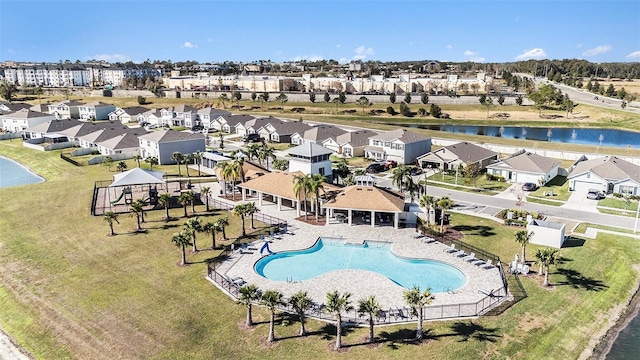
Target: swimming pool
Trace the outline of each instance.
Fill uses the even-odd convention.
[[[460,270],[453,266],[443,262],[432,260],[406,259],[396,256],[390,251],[390,243],[366,242],[362,245],[347,245],[342,242],[319,239],[311,248],[298,251],[290,251],[272,254],[262,258],[254,264],[254,269],[260,275],[271,280],[282,281],[298,281],[310,279],[328,272],[346,269],[355,269],[376,272],[405,288],[411,288],[416,284],[422,289],[429,287],[433,293],[450,291],[460,288],[466,283],[466,277]]]

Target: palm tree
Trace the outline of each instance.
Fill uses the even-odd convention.
[[[117,165],[117,170],[121,172],[123,172],[127,169],[127,165],[125,161],[119,161]]]
[[[249,202],[245,204],[245,211],[246,215],[250,217],[250,221],[251,229],[255,229],[254,224],[254,219],[253,215],[261,210],[255,205],[255,202]]]
[[[541,264],[544,268],[544,279],[543,286],[549,286],[549,275],[548,277],[550,265],[556,264],[558,254],[558,250],[550,248],[545,248],[543,251],[543,255]]]
[[[202,187],[201,190],[201,195],[203,195],[205,199],[206,209],[207,213],[208,212],[210,211],[209,204],[209,195],[211,191],[210,187]]]
[[[268,146],[264,143],[260,148],[258,154],[258,158],[261,163],[264,162],[266,168],[269,169],[269,159],[275,160],[276,158],[275,153],[275,149],[272,147]]]
[[[350,298],[351,294],[347,292],[341,295],[338,291],[336,291],[327,294],[327,301],[324,310],[325,311],[332,314],[336,317],[336,329],[337,333],[335,349],[340,349],[342,346],[342,312],[349,312],[353,310],[353,307],[350,302]]]
[[[178,198],[178,202],[183,206],[184,212],[184,216],[185,218],[188,217],[187,210],[187,206],[189,205],[190,201],[190,197],[188,192],[184,192],[183,194],[182,192]]]
[[[197,232],[202,232],[202,227],[201,220],[197,217],[196,217],[189,219],[184,225],[184,230],[191,236],[192,242],[192,246],[193,246],[192,250],[195,254],[198,251],[196,243],[197,237]]]
[[[307,196],[309,193],[309,178],[305,175],[294,175],[293,180],[294,184],[293,185],[293,189],[299,202],[300,200],[300,195],[304,195],[303,196],[305,215],[305,221],[307,218]]]
[[[145,159],[145,163],[146,161],[149,165],[151,170],[152,170],[154,165],[158,165],[159,164],[158,159],[159,158],[150,156],[146,158]]]
[[[431,303],[434,297],[432,296],[430,288],[426,288],[423,293],[418,286],[414,286],[413,288],[404,292],[404,297],[405,301],[412,309],[413,313],[417,314],[418,319],[418,323],[416,337],[416,341],[421,341],[423,337],[423,331],[422,327],[423,323],[423,310],[425,306]]]
[[[306,336],[305,321],[305,312],[310,309],[313,303],[307,292],[300,291],[290,297],[289,303],[298,316],[301,326],[300,332],[300,336]]]
[[[181,166],[180,166],[185,159],[183,154],[179,152],[174,152],[171,157],[171,161],[172,160],[176,161],[178,168],[179,173],[179,177],[181,177]]]
[[[189,167],[188,165],[193,162],[194,156],[193,154],[187,154],[183,155],[184,159],[183,159],[185,166],[186,171],[186,175],[189,179],[190,176],[189,171]]]
[[[223,182],[223,194],[226,199],[227,193],[226,194],[227,187],[227,183],[230,178],[231,178],[231,174],[232,170],[229,162],[225,161],[226,162],[220,162],[216,165],[220,172],[220,177],[222,178]]]
[[[539,267],[538,271],[538,275],[543,275],[543,271],[544,267],[543,262],[544,264],[544,258],[546,254],[545,253],[543,248],[537,248],[535,253],[534,256],[536,259],[538,263]]]
[[[144,199],[137,199],[135,202],[139,203],[142,208],[141,215],[141,222],[143,223],[147,222],[145,221],[145,217],[144,206],[146,206],[147,205]]]
[[[359,300],[358,309],[358,314],[368,315],[369,329],[369,342],[372,343],[374,342],[374,316],[376,316],[381,309],[381,305],[376,301],[375,296],[372,295],[367,298]]]
[[[216,237],[216,232],[221,230],[221,228],[217,221],[213,222],[209,222],[205,223],[202,227],[202,231],[208,234],[212,234],[212,247],[210,248],[215,249],[216,247],[216,240],[215,235]]]
[[[403,164],[401,164],[393,170],[392,179],[392,183],[399,188],[400,192],[403,192],[405,189],[405,184],[411,177],[410,173],[411,169]]]
[[[350,171],[348,167],[348,162],[346,158],[340,158],[337,162],[335,168],[332,169],[332,172],[336,179],[337,180],[342,180],[346,179],[349,175]]]
[[[193,158],[194,161],[196,162],[198,170],[198,175],[200,178],[201,174],[201,165],[203,157],[203,156],[202,152],[199,150],[192,154]]]
[[[164,207],[166,213],[165,222],[168,222],[170,218],[169,213],[169,208],[171,200],[171,195],[168,193],[162,193],[158,198],[158,203]]]
[[[108,224],[110,228],[110,236],[114,236],[115,235],[113,227],[113,223],[115,222],[119,224],[118,217],[118,216],[115,212],[111,211],[108,211],[104,213],[104,219]]]
[[[102,162],[103,166],[105,163],[108,167],[108,171],[110,172],[112,170],[110,170],[113,163],[113,159],[109,156],[108,156],[104,158]]]
[[[140,161],[142,158],[142,156],[138,154],[137,154],[133,156],[133,159],[136,161],[138,169],[140,166]]]
[[[237,303],[243,305],[247,308],[247,312],[246,325],[251,326],[253,325],[252,316],[252,302],[260,298],[259,290],[254,284],[248,284],[250,285],[245,285],[239,288],[239,294],[238,298]]]
[[[242,221],[242,237],[246,237],[245,221],[246,211],[247,207],[246,204],[237,204],[232,210],[232,214],[236,216],[240,216]]]
[[[137,200],[132,203],[131,202],[130,208],[131,212],[135,215],[137,223],[137,226],[136,231],[139,232],[142,230],[141,225],[141,214],[143,211],[143,202],[142,204]]]
[[[222,218],[218,218],[215,222],[220,228],[222,232],[223,238],[225,240],[227,240],[226,231],[226,226],[230,225],[229,224],[229,222],[228,217],[220,217]]]
[[[273,342],[275,338],[274,326],[275,322],[275,312],[278,306],[283,304],[282,297],[283,299],[283,294],[278,291],[272,290],[266,290],[262,295],[259,303],[267,308],[270,312],[270,321],[268,341]]]
[[[405,188],[409,195],[411,202],[412,204],[414,200],[420,189],[419,185],[413,181],[413,177],[409,176],[406,183]]]
[[[427,226],[430,222],[430,218],[429,214],[432,207],[436,202],[434,197],[429,195],[424,194],[419,200],[419,206],[426,209],[427,213],[426,214]]]
[[[191,206],[192,210],[192,214],[194,214],[196,213],[195,208],[195,203],[196,199],[195,192],[192,190],[187,192],[189,198],[189,202]]]
[[[441,218],[440,230],[440,234],[443,234],[444,225],[445,211],[450,208],[454,205],[453,201],[449,198],[445,196],[437,200],[437,206],[440,208],[441,212],[440,216]]]
[[[181,248],[181,266],[184,266],[186,263],[186,255],[185,248],[187,245],[191,245],[190,240],[190,235],[184,231],[182,231],[178,233],[174,233],[171,240],[177,247]]]
[[[320,211],[319,206],[319,202],[320,190],[323,190],[323,185],[326,179],[323,175],[319,174],[308,174],[308,188],[310,193],[313,194],[315,206],[315,219],[317,223],[319,220],[319,213]]]
[[[258,159],[259,157],[260,149],[260,145],[255,143],[252,143],[247,146],[246,150],[246,154],[249,161],[253,161],[251,160],[255,158]]]
[[[517,231],[514,233],[515,241],[520,244],[521,244],[522,248],[522,258],[521,262],[526,264],[526,257],[525,259],[526,251],[526,247],[527,245],[530,241],[534,233],[533,232],[529,232],[526,230],[519,230],[521,231]]]

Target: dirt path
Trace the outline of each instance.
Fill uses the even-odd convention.
[[[7,360],[29,360],[32,358],[26,355],[23,350],[14,344],[9,337],[0,328],[0,359]]]

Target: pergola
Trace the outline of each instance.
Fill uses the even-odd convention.
[[[374,186],[360,185],[346,187],[330,200],[322,206],[328,210],[327,221],[331,217],[339,218],[345,215],[345,220],[349,225],[360,224],[370,224],[372,227],[392,224],[395,229],[399,227],[400,214],[404,213],[405,203],[403,194],[398,193],[385,189]]]
[[[124,196],[127,203],[126,195],[132,196],[132,192],[131,187],[135,185],[149,185],[149,194],[150,200],[157,199],[157,184],[166,184],[164,178],[165,172],[135,168],[124,172],[113,175],[114,180],[112,184],[109,185],[109,188],[123,187],[123,191],[121,196],[115,201],[117,202]],[[154,188],[150,187],[154,184]]]

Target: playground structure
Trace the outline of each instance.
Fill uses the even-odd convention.
[[[110,202],[112,204],[110,205],[115,205],[121,201],[124,196],[124,203],[128,205],[132,203],[133,201],[132,192],[131,187],[123,187],[120,196],[116,199]]]

